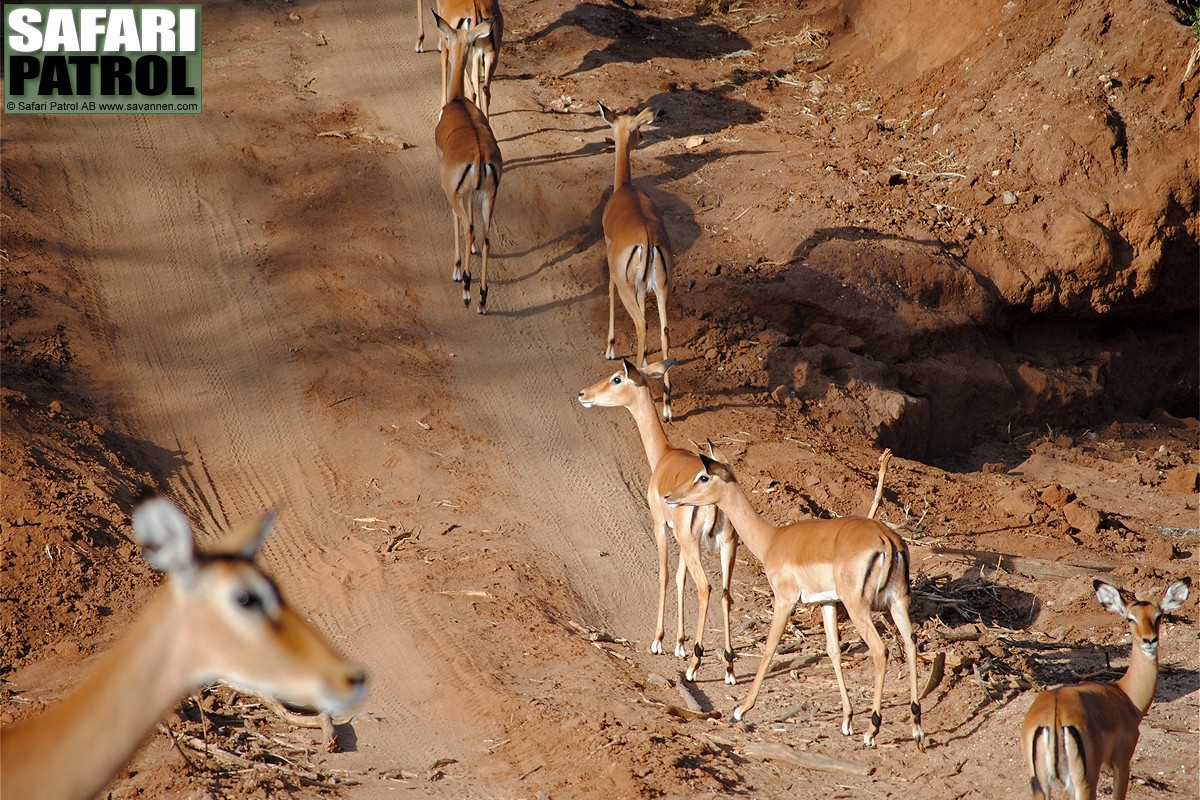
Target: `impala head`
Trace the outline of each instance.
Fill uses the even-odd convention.
[[[457,28],[451,25],[434,10],[432,12],[438,29],[446,39],[447,59],[452,68],[457,65],[460,72],[466,61],[466,53],[472,45],[490,35],[492,31],[494,20],[490,18],[481,21],[471,28]]]
[[[214,553],[197,553],[190,525],[180,510],[169,501],[158,497],[141,505],[133,515],[133,530],[149,564],[168,574],[171,624],[192,669],[192,683],[197,686],[217,681],[257,694],[278,698],[293,705],[334,713],[357,703],[365,692],[365,673],[332,649],[322,636],[284,602],[272,580],[251,562],[273,524],[273,514],[229,537]]]
[[[674,357],[645,366],[640,370],[627,359],[622,359],[622,368],[606,378],[579,392],[578,401],[586,408],[590,408],[594,405],[608,407],[627,407],[632,404],[639,391],[649,391],[647,378],[662,378],[676,362]]]
[[[671,507],[683,505],[697,506],[708,505],[717,503],[722,487],[737,482],[732,470],[727,461],[699,453],[703,468],[693,477],[685,480],[664,496],[664,502]],[[710,441],[708,444],[711,455],[721,453]]]
[[[1148,658],[1155,659],[1157,655],[1160,622],[1163,615],[1179,608],[1188,597],[1191,578],[1187,577],[1169,585],[1159,603],[1139,600],[1130,592],[1124,592],[1100,580],[1093,581],[1098,600],[1106,609],[1120,616],[1127,621],[1134,638],[1134,649],[1140,649]]]
[[[635,115],[623,115],[617,114],[600,102],[599,106],[601,118],[613,128],[615,142],[619,144],[624,143],[631,150],[637,146],[641,140],[640,128],[645,125],[654,121],[656,114],[655,109],[647,107]]]

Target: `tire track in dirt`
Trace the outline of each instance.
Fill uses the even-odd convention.
[[[428,232],[426,258],[401,259],[429,299],[423,306],[440,345],[454,353],[453,387],[465,401],[462,428],[492,440],[503,468],[490,470],[499,492],[517,502],[536,548],[552,554],[565,566],[570,582],[599,618],[591,621],[633,638],[653,629],[644,611],[653,602],[654,548],[649,535],[643,488],[628,486],[626,475],[639,483],[648,473],[634,424],[623,409],[585,411],[574,399],[578,391],[616,368],[602,359],[603,331],[593,330],[591,304],[604,301],[604,287],[584,286],[565,267],[544,268],[555,254],[538,243],[553,241],[590,220],[611,166],[604,162],[593,194],[567,191],[553,165],[508,167],[503,176],[496,210],[491,271],[490,315],[483,318],[462,308],[456,286],[448,280],[452,249],[450,215],[437,180],[438,168],[432,140],[437,94],[437,55],[412,53],[411,7],[370,2],[342,5],[346,12],[330,33],[357,44],[352,53],[334,58],[327,71],[337,96],[354,101],[402,139],[419,145],[393,159],[399,206],[406,214],[395,226]],[[537,122],[533,114],[514,112],[509,81],[497,81],[492,123],[508,164],[542,155],[528,139],[507,142]],[[561,187],[553,203],[547,204],[542,188]],[[602,252],[596,249],[598,279],[603,280]],[[385,16],[402,24],[374,25],[372,21]],[[398,97],[398,86],[424,86]],[[505,255],[515,246],[526,255]]]
[[[287,351],[288,313],[282,298],[257,276],[257,248],[271,243],[247,220],[272,217],[256,206],[271,199],[243,196],[223,160],[218,120],[208,117],[84,117],[43,130],[70,159],[62,167],[81,213],[72,236],[96,296],[91,301],[109,327],[111,382],[104,391],[133,432],[164,451],[151,455],[176,494],[210,535],[279,504],[284,512],[265,549],[267,563],[288,596],[351,654],[374,667],[369,713],[355,728],[358,752],[347,755],[347,766],[422,768],[438,756],[467,757],[508,718],[513,700],[489,672],[495,668],[456,640],[454,607],[427,588],[414,565],[380,562],[373,549],[346,535],[348,499],[336,446],[338,423],[307,397]],[[586,305],[601,296],[563,269],[543,270],[548,253],[535,245],[578,227],[591,208],[542,209],[538,182],[553,178],[549,170],[515,169],[505,176],[496,239],[527,251],[519,258],[497,252],[493,295],[496,313],[486,319],[464,311],[447,276],[452,245],[431,142],[437,91],[437,56],[412,54],[404,10],[381,2],[328,7],[324,20],[334,41],[355,41],[323,63],[334,96],[360,105],[418,147],[389,160],[403,217],[392,222],[406,246],[396,254],[440,344],[461,355],[449,377],[467,412],[459,426],[487,439],[501,456],[488,475],[510,521],[529,533],[530,557],[568,580],[597,617],[589,621],[633,638],[649,634],[654,561],[640,489],[622,477],[646,472],[632,422],[622,410],[583,412],[575,393],[612,369],[598,357],[603,344]],[[522,121],[520,115],[500,113],[496,124],[502,137]],[[354,796],[369,797],[387,788],[364,786]],[[528,155],[517,142],[508,157]],[[500,111],[508,92],[496,92]]]

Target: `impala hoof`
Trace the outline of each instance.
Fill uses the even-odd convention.
[[[684,673],[685,679],[689,682],[695,682],[698,668],[689,667]]]
[[[683,641],[678,641],[675,647],[675,656],[681,658],[685,658],[688,654]]]
[[[920,726],[914,726],[912,734],[913,738],[921,752],[925,752],[925,735]]]
[[[739,705],[733,710],[732,716],[735,721],[741,722],[743,719],[745,713]]]
[[[853,726],[851,720],[843,720],[841,727],[841,731],[844,736],[849,736],[853,735]]]
[[[650,652],[656,655],[660,655],[664,653],[663,645],[661,640],[656,640],[651,643],[650,648]]]
[[[727,672],[725,678],[726,684],[731,685],[736,685],[737,681],[736,676],[731,672]]]
[[[614,344],[610,344],[607,348],[604,356],[606,360],[614,360],[616,357]]]
[[[869,732],[864,734],[863,741],[864,746],[871,748],[876,748],[876,740],[874,736]]]

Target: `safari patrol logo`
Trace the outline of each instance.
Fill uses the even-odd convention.
[[[201,5],[96,5],[4,4],[4,108],[6,113],[200,113],[202,109],[201,86]]]

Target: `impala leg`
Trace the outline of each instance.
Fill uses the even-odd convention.
[[[772,621],[764,648],[762,659],[746,698],[733,712],[733,716],[736,721],[741,721],[754,706],[758,692],[769,668],[790,617],[798,593],[790,592],[784,595],[776,591]]]
[[[909,675],[910,701],[910,709],[912,721],[912,738],[923,751],[925,735],[921,726],[921,711],[917,675],[916,645],[914,639],[907,600],[893,599],[890,610],[890,614],[904,649]]]
[[[465,307],[469,307],[471,282],[471,255],[474,251],[474,231],[475,225],[473,204],[469,198],[464,198],[459,201],[463,207],[465,236],[465,261],[462,273],[462,297]]]
[[[490,226],[493,209],[494,195],[485,193],[482,199],[480,212],[482,240],[481,257],[481,270],[478,313],[486,315],[487,311],[488,288],[487,279],[490,249]]]
[[[449,53],[447,47],[441,47],[440,52],[441,80],[441,100],[443,107],[449,100],[448,84],[449,70],[449,63],[448,65]]]
[[[609,298],[609,325],[607,343],[607,347],[605,353],[605,358],[609,360],[615,359],[615,315],[616,289],[616,282],[612,275],[610,266]]]
[[[698,598],[698,606],[692,659],[684,676],[690,681],[694,681],[703,657],[703,642],[711,593],[711,585],[704,571],[698,544],[688,529],[687,533],[691,543],[687,550],[686,558],[688,569],[696,586]]]
[[[664,624],[666,590],[668,579],[668,559],[665,521],[661,518],[661,511],[656,509],[656,504],[651,503],[652,527],[658,552],[659,572],[659,586],[658,609],[655,636],[649,651],[654,654],[660,654],[664,653],[663,640],[665,635]]]
[[[666,315],[667,294],[665,286],[656,292],[656,296],[660,325],[662,357],[665,361],[669,356],[669,332]],[[664,420],[669,421],[673,418],[671,403],[672,398],[670,374],[668,371],[664,376],[664,395],[662,415]]]
[[[485,117],[490,117],[491,83],[496,68],[497,54],[493,51],[484,50],[481,56],[481,88],[480,86],[482,104],[480,107]]]
[[[415,52],[420,53],[424,52],[423,41],[425,36],[423,22],[423,10],[421,0],[417,0],[415,4],[416,8],[417,25],[418,35],[415,46]]]
[[[881,711],[882,695],[888,661],[888,650],[874,623],[869,609],[865,608],[850,614],[851,620],[865,639],[873,661],[875,682],[874,698],[870,723],[863,739],[864,746],[875,747],[876,739],[881,727]]]
[[[688,570],[685,561],[683,547],[680,545],[676,566],[677,624],[676,644],[674,651],[676,657],[683,658],[687,656],[686,645],[686,638],[684,630],[685,624],[685,587]]]
[[[458,282],[462,280],[463,270],[463,265],[461,251],[461,225],[460,212],[456,206],[452,204],[452,220],[455,252],[455,256],[452,274],[452,280]]]
[[[1113,800],[1125,800],[1131,773],[1129,762],[1118,759],[1112,764],[1113,778]]]
[[[634,323],[637,340],[637,354],[635,362],[640,368],[646,366],[645,352],[646,348],[645,289],[638,287],[636,295],[629,307],[629,311]]]
[[[832,663],[842,702],[843,717],[841,728],[843,735],[849,736],[853,733],[852,716],[852,710],[842,670],[840,644],[837,622],[837,613],[836,604],[832,603],[822,604],[822,616],[826,639],[827,651]]]
[[[732,604],[731,583],[737,548],[737,538],[729,531],[724,531],[719,528],[717,534],[720,545],[720,557],[722,573],[722,610],[724,618],[724,638],[725,682],[730,685],[737,684],[733,666],[734,656],[730,623]]]

